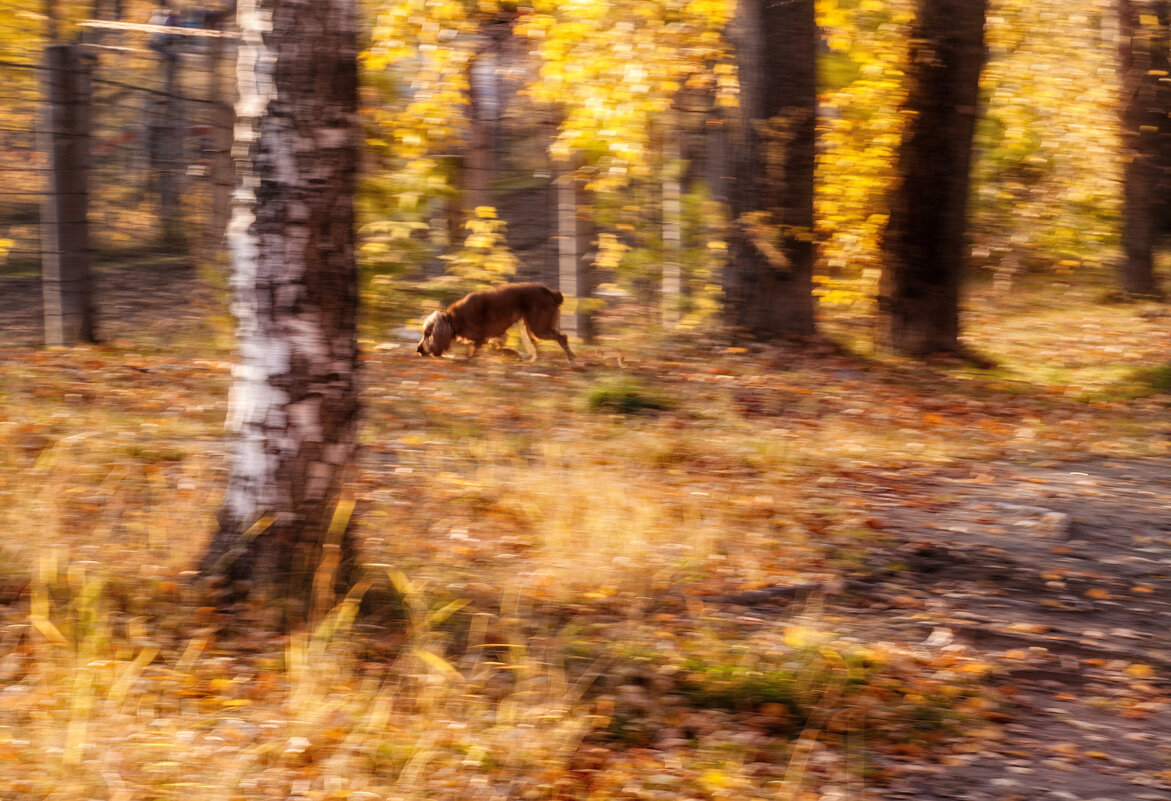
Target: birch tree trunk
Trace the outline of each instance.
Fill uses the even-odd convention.
[[[239,433],[219,527],[202,561],[203,572],[235,582],[235,591],[287,598],[289,616],[304,615],[315,578],[346,562],[350,546],[345,519],[332,526],[346,468],[354,452],[358,404],[356,323],[357,307],[353,199],[359,130],[357,125],[356,16],[353,0],[244,0],[238,7],[241,35],[237,72],[239,99],[236,148],[239,180],[228,236],[233,271],[239,354],[231,395],[229,422]]]
[[[912,356],[963,351],[959,343],[959,292],[965,260],[966,213],[973,134],[977,112],[979,79],[984,57],[983,37],[986,0],[919,0],[909,56],[908,95],[903,107],[907,121],[898,157],[898,181],[891,204],[890,219],[883,237],[884,268],[879,287],[877,337],[880,345],[895,353]]]

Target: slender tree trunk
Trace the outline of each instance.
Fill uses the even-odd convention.
[[[1153,257],[1162,217],[1168,205],[1165,195],[1167,188],[1168,158],[1163,141],[1171,130],[1167,117],[1171,110],[1171,91],[1165,83],[1169,68],[1168,47],[1169,4],[1161,0],[1119,0],[1120,46],[1119,66],[1122,88],[1121,121],[1125,163],[1124,182],[1124,232],[1125,258],[1119,274],[1122,291],[1134,295],[1156,295],[1159,289],[1155,275]]]
[[[490,30],[484,33],[487,42],[470,64],[468,72],[468,142],[464,163],[463,190],[464,219],[474,219],[476,208],[482,206],[496,207],[492,192],[499,154],[499,113],[501,100],[498,75],[500,62],[500,43],[495,26],[489,26]]]
[[[732,186],[729,131],[733,125],[721,108],[713,103],[713,107],[707,120],[704,131],[705,165],[705,177],[711,198],[720,210],[718,215],[704,215],[708,241],[725,240],[729,237],[728,219],[730,214],[730,202],[729,191]],[[715,259],[709,252],[709,258],[713,263],[713,276],[718,276],[723,297],[728,308],[725,318],[731,320],[730,299],[739,297],[738,275],[726,258]]]
[[[966,216],[972,141],[977,108],[979,74],[983,63],[983,35],[986,0],[920,0],[910,48],[909,91],[904,106],[906,125],[898,159],[898,178],[883,244],[885,263],[880,283],[878,344],[896,353],[913,356],[959,351],[959,292],[964,264]]]
[[[735,181],[729,191],[732,219],[729,234],[729,270],[736,274],[725,281],[727,322],[762,338],[811,334],[815,331],[815,307],[812,293],[813,243],[813,187],[816,126],[816,26],[813,0],[743,0],[739,2],[733,27],[741,85],[740,119],[733,134],[731,171]]]
[[[231,210],[231,195],[234,182],[234,170],[231,154],[232,132],[234,121],[234,113],[231,94],[223,85],[221,66],[227,41],[222,37],[212,37],[207,44],[207,97],[213,129],[210,174],[212,189],[211,222],[205,247],[209,256],[217,255],[222,245]],[[215,29],[222,32],[226,26],[222,15],[216,15],[212,21]]]
[[[683,166],[681,112],[671,111],[668,117],[663,145],[662,188],[662,238],[663,244],[662,267],[662,320],[664,327],[674,327],[680,320],[682,303],[682,189]]]
[[[587,254],[593,238],[593,227],[581,211],[580,189],[573,165],[566,162],[554,162],[553,183],[557,213],[557,243],[558,287],[565,299],[560,318],[562,332],[571,338],[589,342],[592,338],[592,318],[580,302],[592,294],[592,262]]]
[[[353,0],[246,0],[238,6],[241,35],[237,73],[240,97],[237,150],[248,153],[238,164],[240,180],[228,236],[232,260],[240,359],[232,387],[230,422],[240,431],[218,530],[201,562],[204,572],[247,583],[237,589],[288,597],[290,616],[304,615],[311,585],[323,566],[345,565],[350,544],[347,527],[333,524],[344,473],[354,451],[358,403],[356,323],[357,311],[353,197],[359,138],[357,121],[356,16]]]

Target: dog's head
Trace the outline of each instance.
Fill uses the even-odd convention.
[[[422,338],[416,349],[417,353],[424,356],[428,355],[436,357],[442,356],[449,348],[454,335],[450,316],[444,312],[434,311],[424,321]]]

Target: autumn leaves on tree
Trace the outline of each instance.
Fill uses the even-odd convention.
[[[424,228],[428,196],[457,195],[497,209],[509,246],[522,249],[523,278],[556,282],[569,258],[661,282],[665,322],[695,324],[680,308],[697,307],[706,284],[720,283],[723,320],[732,328],[762,338],[813,333],[817,298],[878,300],[878,344],[907,356],[958,351],[960,286],[969,260],[973,155],[987,3],[977,0],[870,2],[698,2],[679,7],[658,3],[490,5],[416,4],[399,0],[381,6],[365,66],[380,79],[399,74],[397,98],[372,113],[384,135],[376,138],[387,168],[409,185],[389,215]],[[1003,71],[1011,54],[1050,34],[1036,30],[1030,4],[1014,1],[998,11],[1015,19],[997,18],[995,46],[1003,57],[989,87],[996,92],[986,159],[1008,158],[1051,181],[1082,165],[1065,165],[1047,153],[1050,141],[1031,146],[1016,104],[1001,109],[1002,87],[1021,83],[1022,75]],[[546,237],[559,246],[538,251],[527,249],[531,235],[512,231],[534,216],[510,201],[518,185],[541,175],[559,185],[574,180],[581,190],[572,227],[562,210],[546,223]],[[679,215],[680,176],[704,175],[703,196],[727,202],[729,225],[690,233]],[[1011,242],[1046,236],[1005,204],[1018,179],[1006,169],[1001,193],[978,209],[993,225],[1021,228]],[[676,269],[689,236],[726,246],[715,277],[702,277],[696,261]],[[1053,215],[1057,206],[1113,212],[1096,187],[1079,195],[1053,194],[1050,206],[1028,214]],[[525,173],[503,145],[511,129],[521,148],[547,151],[548,161]],[[515,119],[545,116],[555,132],[545,141],[520,133]],[[1097,3],[1084,25],[1105,31],[1117,23],[1116,10]],[[698,127],[677,112],[699,97],[712,106]],[[606,276],[576,276],[567,309]],[[507,74],[486,94],[483,73],[491,65]],[[1049,193],[1020,179],[1034,206]],[[485,155],[486,108],[493,112],[490,155]],[[1074,47],[1080,44],[1073,22],[1059,28]],[[860,273],[864,279],[842,292],[840,278]],[[685,144],[698,130],[707,144],[699,148]],[[593,232],[580,246],[569,228]],[[1088,62],[1079,68],[1100,76],[1100,65]],[[1010,265],[1021,256],[1016,248],[1001,258]],[[475,213],[467,201],[445,207]],[[1022,59],[1017,73],[1039,72]],[[1050,258],[1072,255],[1061,244]]]

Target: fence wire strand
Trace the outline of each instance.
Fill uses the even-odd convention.
[[[155,25],[158,7],[133,0],[122,0],[122,20],[106,20],[101,28],[77,26],[78,20],[57,20],[58,42],[81,44],[85,53],[90,91],[87,105],[89,246],[93,262],[164,252],[201,252],[216,239],[212,229],[224,221],[213,219],[214,193],[224,191],[223,163],[214,161],[226,150],[224,137],[230,137],[232,93],[231,73],[235,44],[230,32],[213,43],[196,30]],[[15,2],[16,13],[0,13],[0,245],[0,274],[36,274],[42,254],[40,220],[53,185],[47,153],[45,87],[48,76],[44,53],[51,27],[42,14],[43,3]],[[172,24],[188,26],[190,19],[175,18]],[[130,22],[130,30],[108,27]],[[152,22],[150,30],[133,29]],[[93,9],[112,5],[98,2]]]

